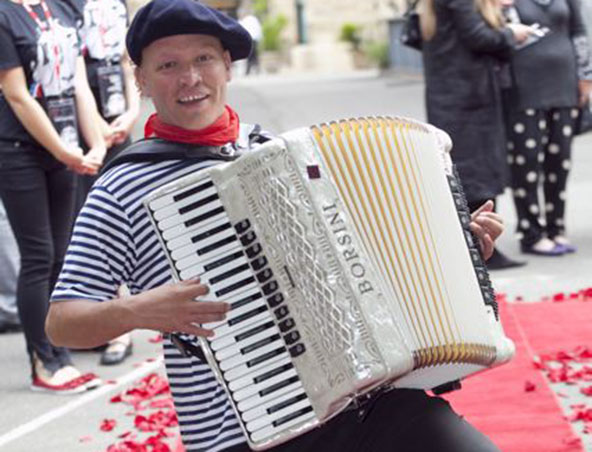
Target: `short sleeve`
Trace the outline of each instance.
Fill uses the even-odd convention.
[[[9,23],[6,17],[2,14],[0,17],[0,70],[10,69],[16,67],[23,66],[17,49],[15,44],[13,35],[8,24]]]
[[[130,221],[117,199],[104,187],[94,186],[77,219],[61,273],[50,301],[78,299],[94,301],[106,301],[116,297],[118,288],[129,280],[132,259],[134,252]]]

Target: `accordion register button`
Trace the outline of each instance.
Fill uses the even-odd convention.
[[[246,219],[239,222],[235,225],[235,229],[238,234],[242,234],[248,230],[251,226],[250,220]]]
[[[287,318],[279,323],[278,325],[281,332],[286,332],[293,328],[295,325],[295,321],[291,318]]]
[[[488,278],[486,270],[482,267],[475,267],[475,273],[476,271],[477,278],[480,284],[483,284],[487,282],[488,280]]]
[[[277,293],[267,299],[268,305],[272,308],[274,308],[278,306],[284,301],[284,297],[282,293]]]
[[[261,244],[255,244],[250,247],[246,249],[246,253],[248,258],[251,259],[253,258],[260,253],[262,249],[260,245]]]
[[[299,332],[297,331],[292,331],[285,335],[284,334],[284,339],[287,345],[291,345],[297,342],[301,337]]]
[[[480,265],[481,263],[481,257],[479,251],[473,248],[471,248],[470,251],[471,259],[474,265]]]
[[[266,296],[271,294],[277,290],[278,289],[278,285],[276,281],[271,281],[263,286],[262,289],[263,292]],[[283,297],[281,301],[277,302],[279,303],[284,300],[283,299]]]
[[[287,306],[281,306],[275,310],[274,313],[277,319],[280,320],[289,314],[289,310]]]
[[[459,218],[464,229],[465,228],[469,228],[470,222],[471,220],[469,215],[465,212],[460,212],[459,214]]]
[[[301,343],[299,343],[289,348],[289,352],[292,357],[297,357],[299,356],[306,351],[306,350],[305,346]]]
[[[248,233],[242,236],[241,236],[240,240],[243,246],[247,246],[251,244],[256,238],[256,234],[252,231],[249,231]]]
[[[267,265],[268,261],[266,257],[265,256],[261,256],[251,261],[251,265],[253,269],[253,270],[258,271],[265,267]]]
[[[259,282],[259,283],[263,283],[269,279],[273,276],[273,272],[269,269],[266,269],[256,274],[256,277]]]

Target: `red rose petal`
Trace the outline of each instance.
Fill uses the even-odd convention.
[[[526,380],[524,386],[524,391],[527,392],[532,392],[536,390],[536,385],[530,381]]]
[[[115,427],[117,423],[115,419],[104,419],[101,424],[100,426],[100,430],[106,432],[112,431]]]

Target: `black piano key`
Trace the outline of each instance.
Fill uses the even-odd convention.
[[[278,326],[281,332],[286,332],[293,328],[295,325],[295,321],[291,318],[287,318],[279,323]]]
[[[268,268],[256,274],[257,279],[261,284],[265,282],[270,279],[273,275],[273,272]]]
[[[289,314],[289,310],[287,306],[283,305],[285,306],[280,306],[279,308],[275,309],[274,313],[277,319],[280,320],[285,317]]]
[[[249,311],[241,315],[229,320],[227,323],[229,326],[233,326],[242,322],[259,314],[268,310],[268,307],[264,305],[251,311]]]
[[[297,330],[289,332],[285,336],[284,334],[284,339],[287,345],[291,345],[297,342],[301,338],[300,334]]]
[[[278,375],[294,367],[291,363],[288,363],[283,365],[265,373],[256,377],[253,380],[255,384],[260,383],[276,375]]]
[[[259,394],[262,398],[278,390],[291,384],[299,381],[299,377],[298,376],[294,376],[290,378],[277,383],[267,388],[260,391],[259,390]]]
[[[236,267],[229,270],[210,279],[209,280],[209,284],[213,285],[225,280],[237,274],[245,271],[249,269],[249,265],[247,264],[243,264],[241,265]]]
[[[181,215],[189,212],[203,206],[213,202],[219,198],[218,194],[215,193],[185,206],[179,209],[179,212]]]
[[[313,407],[312,406],[308,406],[280,418],[272,422],[273,427],[277,427],[281,425],[299,417],[309,412],[313,411]]]
[[[265,256],[261,256],[251,261],[251,265],[253,269],[253,270],[258,271],[265,267],[268,263],[268,261],[266,257]]]
[[[278,334],[276,334],[260,340],[254,343],[244,347],[239,352],[243,355],[250,353],[257,349],[274,342],[279,340],[282,337]]]
[[[260,244],[257,243],[246,249],[246,254],[249,259],[252,259],[259,254],[262,250],[262,248]]]
[[[277,290],[278,289],[278,285],[276,281],[271,281],[263,286],[262,289],[263,292],[266,296],[271,294]]]
[[[272,414],[280,410],[296,403],[307,398],[307,394],[303,393],[283,401],[278,404],[271,407],[266,410],[268,414]]]
[[[230,223],[227,223],[220,225],[202,233],[192,237],[191,239],[192,243],[196,243],[209,237],[213,235],[219,234],[221,232],[230,228],[231,227]]]
[[[306,351],[306,350],[305,346],[301,343],[299,343],[289,348],[289,352],[292,357],[296,357],[300,355]]]
[[[245,365],[249,368],[257,365],[275,357],[284,353],[285,353],[286,349],[284,346],[279,346],[279,347],[271,351],[251,360],[247,361]]]
[[[208,181],[198,186],[176,195],[173,198],[174,201],[177,202],[187,198],[191,196],[207,189],[214,186],[213,182],[212,181]]]
[[[254,282],[255,282],[255,278],[251,276],[244,279],[233,284],[216,291],[215,292],[216,297],[218,297],[223,296]]]
[[[262,298],[262,294],[259,292],[256,293],[238,300],[232,303],[230,307],[231,310],[237,309],[245,305],[258,299]]]
[[[238,235],[242,234],[248,230],[251,226],[250,220],[246,219],[235,224],[235,229]]]
[[[244,255],[243,251],[239,251],[232,254],[225,256],[224,257],[220,259],[210,263],[204,266],[204,269],[206,272],[227,264],[243,256]]]
[[[220,206],[216,208],[203,214],[186,221],[184,224],[186,227],[190,227],[203,221],[224,212],[224,207]]]
[[[255,327],[235,336],[234,337],[234,338],[236,342],[240,342],[254,335],[264,331],[269,328],[273,327],[276,324],[272,321],[263,324],[259,326]]]
[[[240,239],[241,242],[244,247],[245,245],[245,247],[249,245],[256,239],[256,234],[252,231],[250,231],[246,234],[241,236]]]
[[[236,236],[233,235],[220,240],[216,242],[204,247],[197,250],[197,255],[202,255],[233,242],[236,241]]]

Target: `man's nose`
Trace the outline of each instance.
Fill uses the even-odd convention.
[[[193,65],[188,65],[183,72],[181,79],[181,83],[186,86],[192,86],[202,81],[201,74],[198,68]]]

